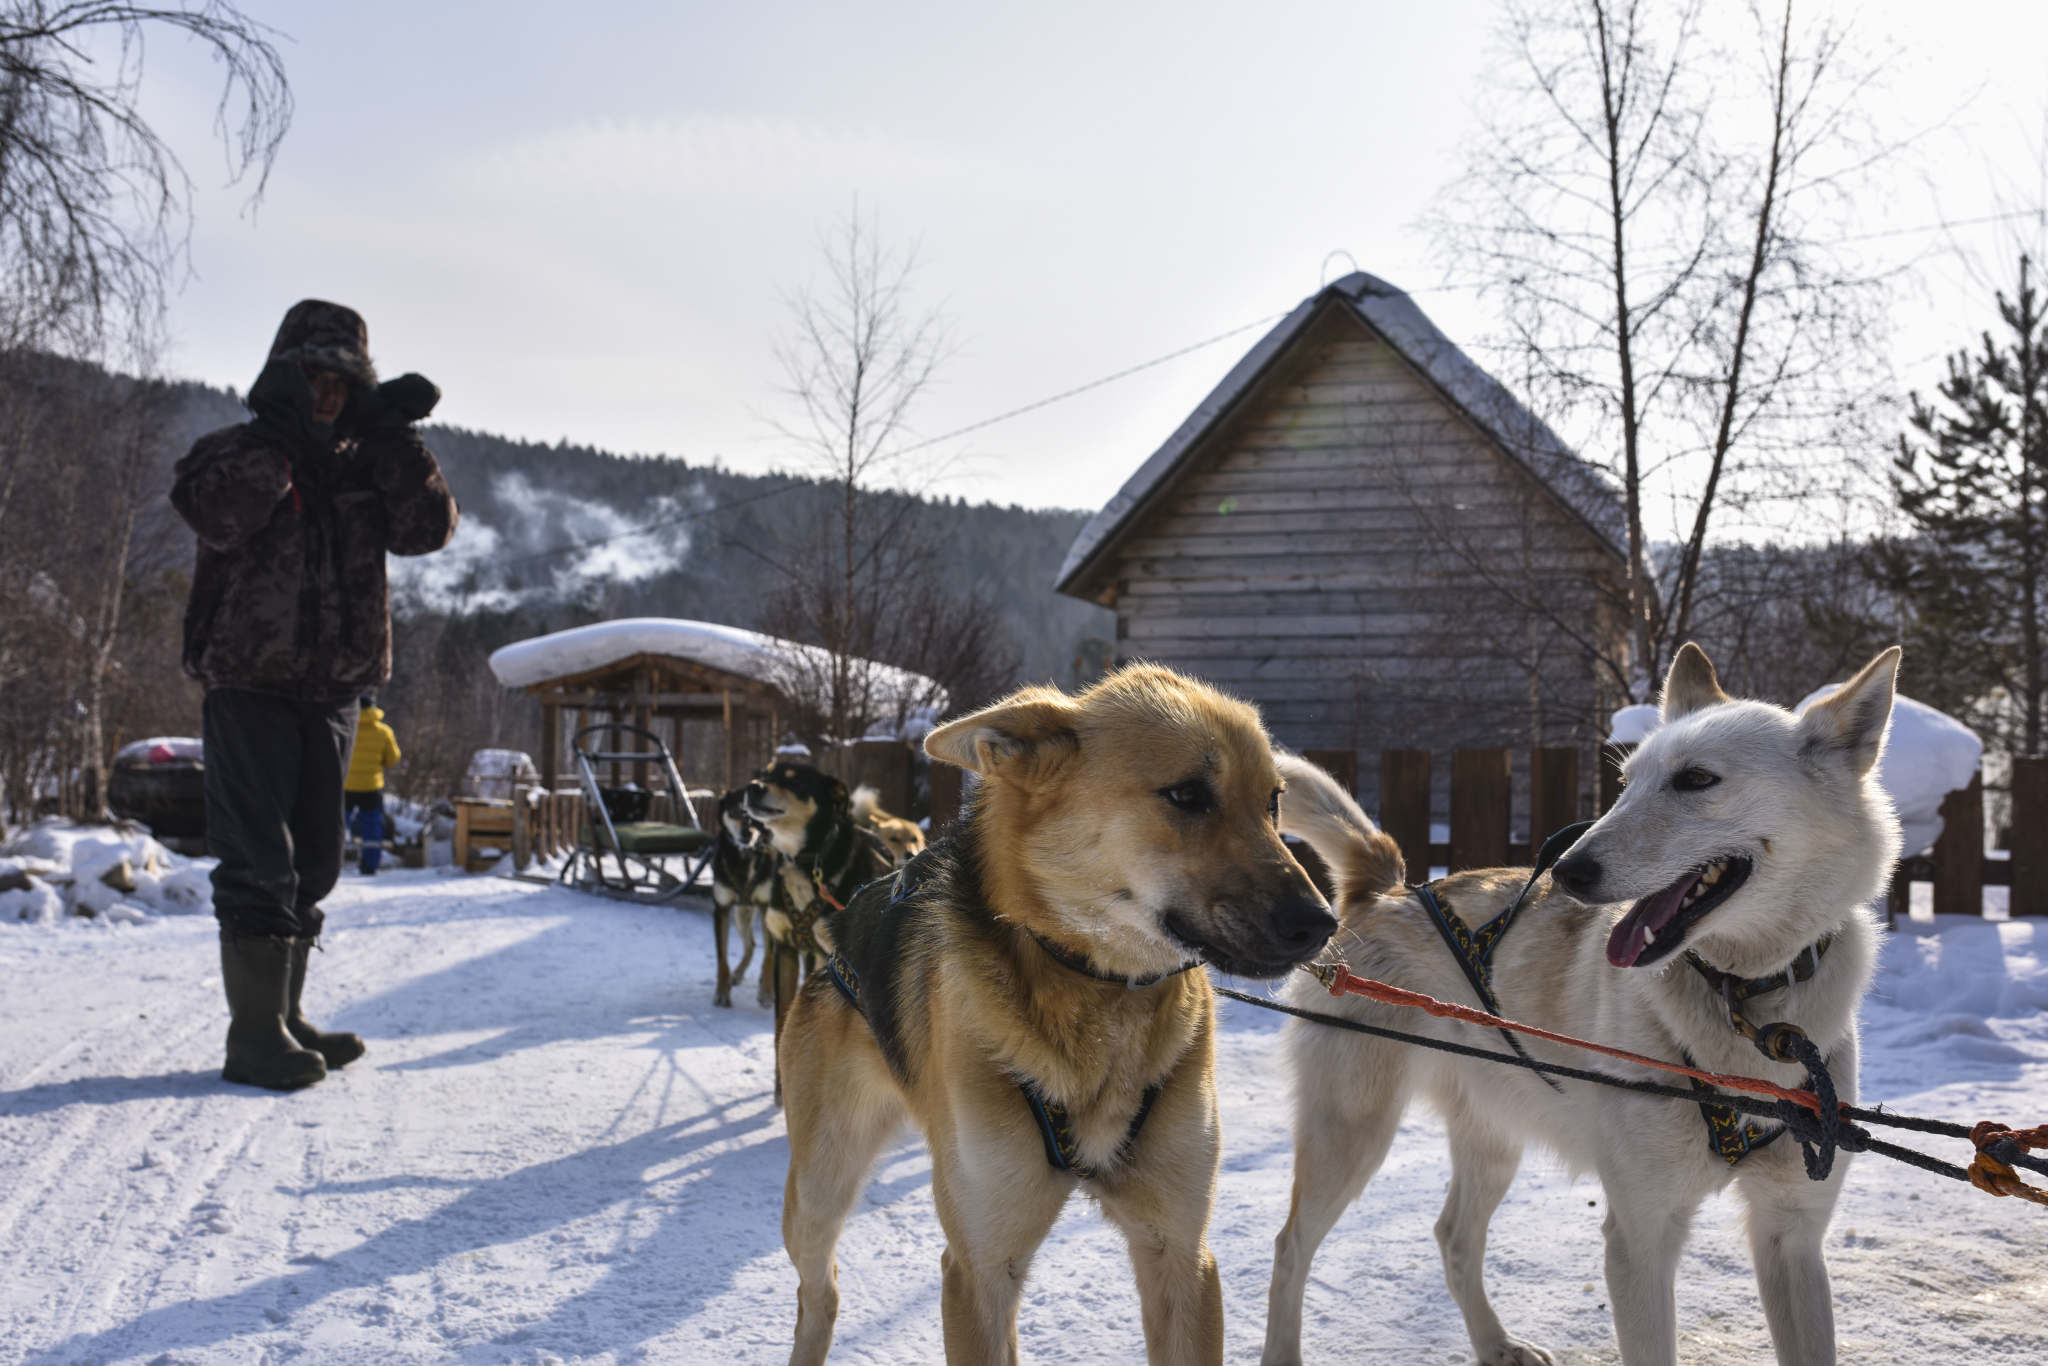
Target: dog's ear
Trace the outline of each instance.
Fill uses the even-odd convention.
[[[1666,723],[1704,708],[1733,700],[1722,689],[1711,661],[1698,645],[1688,642],[1678,651],[1669,669],[1662,692],[1660,717]]]
[[[1002,774],[1016,774],[1051,759],[1069,754],[1078,748],[1077,722],[1080,709],[1064,694],[1052,688],[1036,687],[1022,690],[982,710],[939,727],[926,735],[925,748],[931,757],[972,770],[986,778]]]
[[[1840,689],[1808,706],[1800,716],[1800,731],[1806,752],[1843,755],[1857,776],[1868,774],[1880,758],[1892,713],[1901,649],[1895,646],[1885,650]]]

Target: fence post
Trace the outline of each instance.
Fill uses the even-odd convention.
[[[1621,766],[1635,746],[1631,744],[1618,745],[1603,743],[1599,748],[1597,783],[1597,814],[1604,815],[1617,801],[1621,791]]]
[[[1966,788],[1952,791],[1944,798],[1940,811],[1944,827],[1934,846],[1934,869],[1933,908],[1936,915],[1981,915],[1983,906],[1983,826],[1981,773],[1974,775]]]
[[[1449,870],[1454,873],[1462,869],[1504,866],[1508,860],[1511,790],[1511,755],[1508,749],[1453,750]]]
[[[1311,750],[1302,751],[1303,758],[1321,768],[1335,778],[1347,793],[1357,796],[1357,755],[1355,751],[1343,750]]]
[[[1530,797],[1531,815],[1529,837],[1532,864],[1546,839],[1557,831],[1578,822],[1579,752],[1576,748],[1533,748],[1530,753]]]
[[[1380,758],[1380,824],[1384,832],[1397,843],[1404,861],[1405,875],[1411,884],[1427,881],[1431,864],[1429,853],[1431,801],[1431,750],[1416,750],[1382,750]]]
[[[2048,915],[2048,758],[2013,758],[2012,762],[2011,791],[2012,800],[2009,846],[2011,868],[2010,909],[2011,916]]]
[[[512,815],[511,850],[515,871],[522,872],[532,863],[532,842],[530,789],[527,785],[515,784],[512,790]]]

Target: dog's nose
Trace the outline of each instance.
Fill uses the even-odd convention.
[[[1554,880],[1574,897],[1583,898],[1591,894],[1600,882],[1604,870],[1598,860],[1586,853],[1574,853],[1556,862],[1552,870]]]
[[[1318,901],[1303,897],[1285,899],[1274,911],[1271,920],[1271,932],[1275,941],[1291,951],[1306,953],[1314,952],[1338,930],[1338,923],[1334,915]]]

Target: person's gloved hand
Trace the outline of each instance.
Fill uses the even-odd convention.
[[[256,418],[251,425],[262,435],[285,449],[288,457],[298,457],[313,444],[313,415],[315,396],[311,385],[299,364],[292,360],[275,359],[268,361],[244,401]]]
[[[428,416],[438,403],[442,393],[433,383],[417,373],[409,373],[378,385],[376,389],[358,398],[361,408],[360,429],[365,435],[401,430]]]

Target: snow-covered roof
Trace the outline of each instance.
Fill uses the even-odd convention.
[[[1203,440],[1305,332],[1312,321],[1332,306],[1346,309],[1372,329],[1503,453],[1543,485],[1617,556],[1625,556],[1626,522],[1622,499],[1607,478],[1571,450],[1550,428],[1449,340],[1403,290],[1367,273],[1356,271],[1306,299],[1253,347],[1076,537],[1054,585],[1061,593],[1077,590],[1095,560],[1126,531],[1143,508],[1172,481]]]
[[[787,690],[812,671],[824,667],[830,656],[818,648],[727,625],[682,619],[628,618],[568,629],[505,646],[490,655],[489,664],[498,681],[508,687],[525,687],[593,671],[642,655],[676,658]],[[877,688],[887,706],[943,703],[943,693],[925,676],[883,664],[871,663]]]

